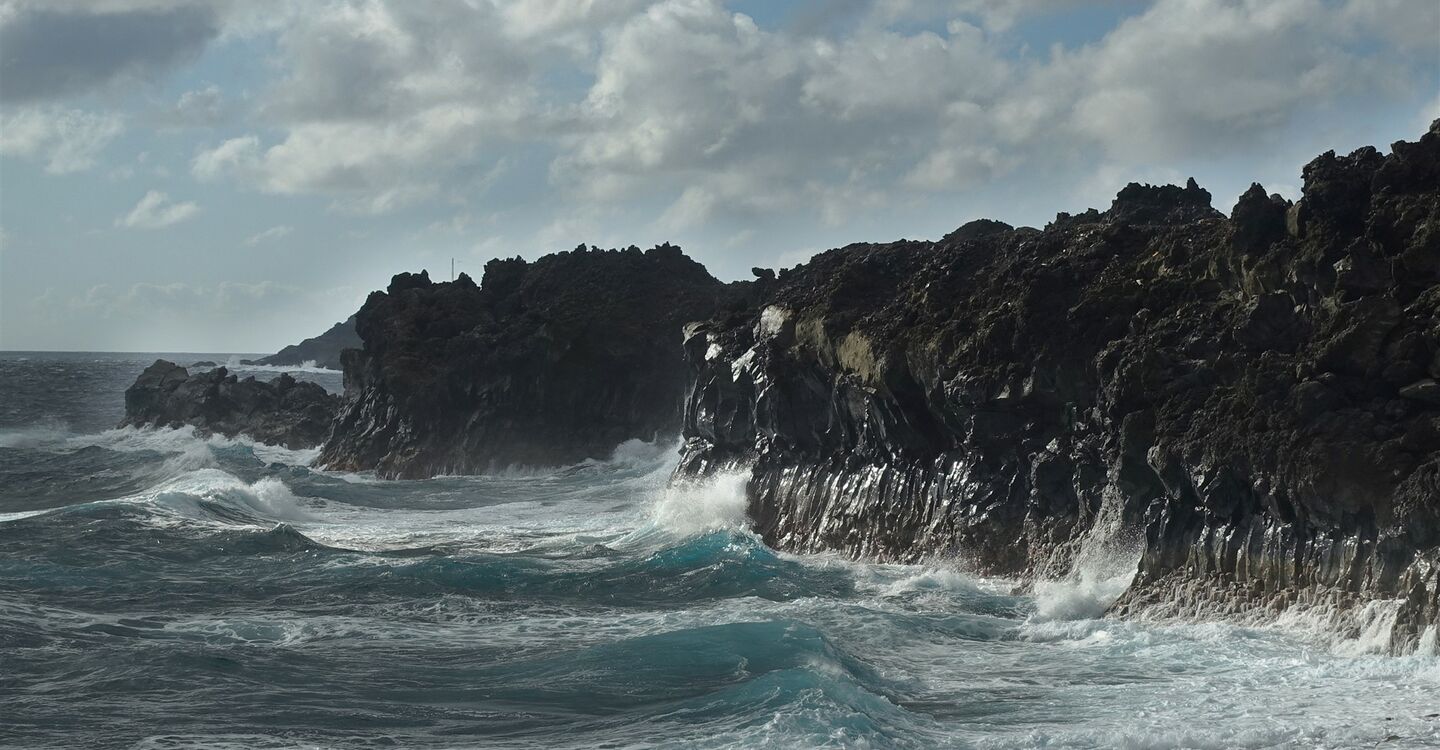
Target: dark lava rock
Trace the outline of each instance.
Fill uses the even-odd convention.
[[[342,354],[345,349],[361,348],[362,342],[356,330],[355,315],[337,324],[320,335],[306,339],[297,344],[285,347],[275,354],[244,364],[253,364],[275,366],[300,366],[310,362],[318,367],[335,370],[342,369]]]
[[[690,371],[680,351],[684,323],[713,316],[742,299],[761,281],[723,285],[677,248],[666,244],[644,252],[635,247],[613,251],[580,248],[527,262],[518,258],[488,262],[479,287],[463,273],[455,282],[433,283],[426,273],[396,275],[386,291],[373,293],[355,319],[364,348],[344,354],[346,400],[320,459],[324,466],[346,470],[373,470],[388,478],[483,472],[509,466],[562,465],[610,455],[618,444],[631,439],[651,440],[678,435]]]
[[[1060,215],[1043,232],[973,224],[937,242],[859,244],[822,253],[763,289],[752,311],[690,327],[685,349],[697,380],[687,404],[682,478],[739,466],[749,471],[749,511],[767,542],[791,550],[841,549],[858,555],[913,560],[937,553],[960,554],[980,570],[1016,576],[1063,573],[1096,530],[1139,543],[1140,576],[1121,608],[1203,585],[1276,605],[1296,591],[1356,593],[1409,601],[1396,622],[1397,643],[1414,641],[1440,607],[1440,386],[1423,375],[1440,376],[1440,127],[1439,122],[1416,143],[1396,143],[1388,156],[1367,147],[1345,157],[1323,154],[1304,169],[1304,197],[1294,206],[1254,185],[1225,218],[1200,187],[1128,185],[1105,212]]]
[[[313,447],[320,444],[329,430],[339,404],[339,397],[328,393],[318,384],[297,381],[286,373],[268,382],[258,381],[252,377],[240,380],[222,367],[192,375],[184,368],[165,360],[158,360],[143,372],[125,392],[126,416],[119,426],[195,427],[201,434],[244,435],[261,442],[295,449]]]
[[[196,368],[213,368],[218,365],[214,361],[203,360],[192,363],[189,367]]]

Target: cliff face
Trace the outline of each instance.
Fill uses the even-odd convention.
[[[328,369],[338,370],[342,369],[342,352],[346,349],[362,347],[362,342],[356,330],[356,317],[352,316],[346,320],[336,324],[320,335],[306,339],[297,344],[285,347],[275,354],[254,361],[255,364],[277,366],[298,366],[308,362],[314,362],[316,366]]]
[[[1357,598],[1397,599],[1390,623],[1398,649],[1413,644],[1437,617],[1440,562],[1440,153],[1439,122],[1417,143],[1396,143],[1388,156],[1367,148],[1343,157],[1328,152],[1304,168],[1304,197],[1294,205],[1253,185],[1225,218],[1199,188],[1128,186],[1106,211],[1059,217],[1042,231],[976,221],[939,241],[850,246],[821,254],[766,288],[756,309],[688,327],[685,349],[698,380],[686,405],[682,477],[747,466],[750,512],[768,543],[792,550],[836,549],[897,560],[957,552],[988,573],[1053,577],[1066,571],[1082,548],[1102,535],[1139,558],[1136,582],[1116,607],[1132,613],[1278,608],[1299,601],[1341,609]]]
[[[728,300],[744,297],[749,284],[723,285],[676,247],[666,245],[647,251],[576,251],[551,255],[530,263],[520,259],[490,261],[478,288],[466,275],[451,283],[432,283],[425,273],[396,275],[386,292],[373,293],[356,317],[363,348],[345,354],[346,400],[319,461],[327,467],[349,470],[374,470],[385,477],[419,477],[448,473],[471,473],[518,465],[556,465],[609,455],[621,441],[677,435],[689,372],[680,351],[683,323],[715,315]]]
[[[339,397],[328,393],[318,384],[297,381],[286,373],[268,382],[248,378],[240,380],[222,367],[192,375],[184,368],[165,360],[158,360],[143,372],[125,392],[125,417],[120,426],[194,427],[203,434],[219,434],[229,437],[244,435],[261,442],[296,449],[318,446],[329,430],[339,404]]]

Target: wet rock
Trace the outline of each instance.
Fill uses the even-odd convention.
[[[340,399],[317,384],[297,381],[287,373],[267,382],[249,378],[241,380],[221,366],[207,372],[191,374],[185,368],[165,360],[157,360],[143,372],[125,392],[125,417],[119,426],[195,427],[201,435],[217,434],[229,437],[244,435],[260,442],[296,449],[318,446],[328,433]]]

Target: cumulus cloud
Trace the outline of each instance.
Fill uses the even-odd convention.
[[[0,100],[12,103],[58,98],[98,88],[117,80],[129,78],[145,79],[195,57],[220,29],[213,9],[200,3],[166,7],[93,6],[67,9],[64,4],[13,2],[5,5],[0,21]]]
[[[1051,178],[1076,184],[1101,169],[1137,172],[1160,163],[1263,150],[1283,132],[1326,108],[1405,95],[1406,85],[1433,83],[1440,9],[1432,0],[858,0],[822,5],[781,26],[763,26],[721,0],[482,0],[460,3],[343,0],[314,4],[160,0],[9,0],[6,27],[64,22],[78,29],[141,14],[175,20],[144,55],[112,40],[102,58],[121,76],[162,70],[217,35],[267,34],[276,74],[246,95],[249,116],[194,153],[190,173],[199,180],[227,180],[272,195],[324,195],[335,211],[376,215],[430,202],[472,201],[495,183],[486,177],[505,157],[524,153],[528,179],[544,168],[559,212],[622,205],[662,228],[679,230],[780,215],[833,224],[928,196],[973,192],[1027,169],[1051,170]],[[1092,5],[1111,6],[1120,20],[1104,35],[1034,51],[1022,37],[1028,20]],[[183,94],[172,108],[175,121],[214,125],[228,119],[220,89],[209,85]],[[91,162],[108,132],[98,126],[53,162],[57,172]],[[105,84],[105,76],[46,74],[50,91],[76,91]],[[42,153],[36,129],[4,146],[7,153]]]
[[[350,2],[332,4],[326,11],[301,14],[278,37],[286,73],[261,97],[260,114],[284,133],[279,139],[250,135],[234,138],[203,151],[192,161],[192,173],[204,180],[229,175],[263,191],[281,194],[319,193],[335,195],[338,209],[378,214],[422,200],[484,173],[503,158],[499,144],[513,144],[541,135],[553,119],[540,99],[536,79],[550,65],[556,42],[527,40],[539,29],[572,23],[542,12],[543,4]],[[571,2],[581,17],[609,17],[617,6]]]
[[[7,114],[0,114],[0,154],[44,160],[46,171],[55,174],[67,174],[88,169],[95,165],[101,152],[124,131],[124,119],[117,114],[90,112],[53,106],[24,107]]]
[[[1111,154],[1130,154],[1143,159],[1166,159],[1198,149],[1211,150],[1229,148],[1258,131],[1277,128],[1307,106],[1382,85],[1391,72],[1345,48],[1328,25],[1333,13],[1321,0],[1250,0],[1238,3],[1202,2],[1162,2],[1143,14],[1123,22],[1100,43],[1059,57],[1037,79],[1038,90],[1030,93],[1067,106],[1079,133],[1095,140]],[[1075,92],[1069,101],[1062,92]]]
[[[157,229],[167,227],[189,219],[199,212],[199,207],[194,202],[172,202],[167,194],[151,189],[127,215],[116,220],[116,226],[137,229]]]

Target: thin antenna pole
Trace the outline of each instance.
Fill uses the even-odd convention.
[[[451,261],[451,281],[453,282],[455,279],[455,260],[452,256]]]

